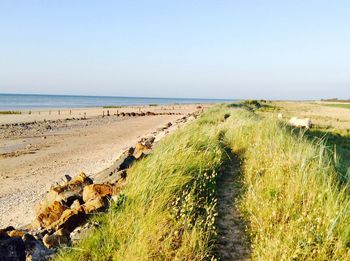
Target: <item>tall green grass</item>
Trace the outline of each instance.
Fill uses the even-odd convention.
[[[214,225],[216,214],[216,174],[219,169],[224,158],[224,154],[220,142],[222,134],[220,125],[224,117],[223,111],[218,108],[209,112],[197,121],[163,140],[150,156],[137,163],[128,172],[128,184],[123,191],[123,199],[122,204],[114,205],[107,214],[100,216],[97,220],[101,225],[100,229],[95,229],[88,238],[72,248],[61,251],[57,258],[59,260],[202,260],[209,259],[212,255],[212,240],[215,236],[216,230]]]
[[[333,156],[325,146],[323,141],[310,141],[303,131],[293,130],[272,118],[257,116],[253,109],[231,108],[219,105],[207,112],[196,121],[166,138],[159,144],[151,155],[136,163],[128,172],[128,184],[122,192],[119,203],[114,204],[107,214],[95,218],[102,226],[91,232],[90,236],[78,244],[59,253],[57,260],[204,260],[213,258],[216,232],[215,224],[217,213],[216,209],[217,197],[216,178],[226,158],[224,150],[228,148],[242,160],[242,178],[245,191],[239,201],[239,207],[248,223],[252,246],[252,260],[350,260],[350,197],[347,183],[339,183]]]
[[[347,189],[347,184],[341,186],[338,182],[331,156],[327,152],[323,143],[308,141],[302,134],[298,135],[293,134],[290,129],[271,118],[260,118],[253,113],[240,110],[236,110],[227,121],[226,143],[230,146],[234,153],[239,154],[243,162],[243,177],[246,191],[241,201],[241,208],[250,224],[250,230],[252,241],[252,259],[259,260],[350,260],[349,248],[350,244],[350,199]]]

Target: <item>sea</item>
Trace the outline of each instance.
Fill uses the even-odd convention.
[[[219,103],[236,101],[231,99],[210,99],[188,98],[162,98],[140,97],[127,97],[105,96],[89,96],[67,95],[49,95],[27,94],[0,94],[0,110],[22,110],[33,109],[56,108],[77,108],[111,106],[131,106],[155,104],[182,104],[205,103]]]

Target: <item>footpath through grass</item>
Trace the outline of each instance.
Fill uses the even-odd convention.
[[[275,117],[267,118],[261,118],[251,112],[235,111],[227,121],[227,130],[225,139],[234,153],[239,154],[243,162],[243,178],[246,191],[241,200],[241,209],[250,224],[250,231],[252,243],[252,259],[257,260],[350,260],[350,200],[348,188],[349,183],[340,184],[334,165],[333,158],[329,153],[322,141],[311,141],[302,135],[299,130],[293,130],[275,120]]]
[[[218,257],[214,251],[216,241],[217,229],[215,225],[217,221],[217,175],[227,161],[226,148],[241,159],[241,170],[243,190],[238,206],[249,226],[249,233],[251,240],[251,259],[256,260],[350,260],[350,198],[348,188],[349,183],[339,181],[333,157],[321,141],[312,141],[297,131],[289,128],[273,118],[260,117],[251,110],[221,106],[217,106],[204,113],[199,119],[163,140],[156,148],[152,154],[134,165],[128,172],[128,184],[123,191],[119,201],[107,213],[95,219],[102,225],[93,231],[90,236],[78,244],[59,253],[58,260],[208,260]]]

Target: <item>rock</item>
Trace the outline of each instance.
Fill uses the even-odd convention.
[[[127,183],[125,179],[122,180],[117,182],[113,184],[112,185],[113,190],[112,195],[113,196],[119,195],[122,188],[122,187],[126,185]]]
[[[57,193],[58,194],[62,193],[63,191],[70,190],[74,190],[76,191],[80,189],[85,186],[93,183],[91,179],[88,177],[87,177],[85,173],[81,172],[80,174],[74,177],[74,178],[67,182],[62,185],[59,185],[52,188],[51,190]]]
[[[71,205],[70,208],[73,209],[79,210],[81,208],[81,204],[79,200],[75,200]]]
[[[141,158],[142,156],[149,153],[150,152],[151,148],[139,142],[140,143],[137,143],[133,156],[137,159]]]
[[[48,248],[54,248],[59,246],[60,245],[64,244],[68,244],[70,240],[69,239],[69,232],[63,229],[60,229],[53,234],[51,235],[45,235],[43,239],[43,244]]]
[[[82,194],[84,186],[92,184],[92,180],[83,173],[81,173],[69,181],[70,176],[66,175],[64,179],[69,180],[66,184],[56,186],[52,188],[46,196],[45,200],[36,207],[36,212],[38,224],[33,223],[32,226],[33,228],[42,227],[47,227],[59,219],[64,210],[73,203],[76,199],[82,201]]]
[[[9,232],[8,231],[8,235],[12,238],[13,237],[17,237],[22,238],[26,233],[22,231],[18,230],[13,230]]]
[[[108,195],[111,196],[113,193],[113,187],[107,184],[90,184],[92,185],[85,186],[83,192],[83,201],[86,202],[96,198],[100,198],[104,197]]]
[[[89,229],[85,229],[81,227],[79,227],[75,229],[70,235],[71,240],[74,244],[75,243],[87,237]]]
[[[97,197],[88,201],[82,206],[87,214],[94,213],[92,212],[104,211],[109,205],[109,198],[107,197]]]
[[[192,115],[193,116],[189,116],[188,119],[188,121],[192,121],[196,119],[196,117]]]
[[[135,148],[131,147],[128,150],[124,151],[118,159],[109,167],[101,171],[95,175],[94,174],[94,179],[95,183],[114,183],[123,178],[121,175],[124,171],[126,169],[132,164],[135,159],[133,155],[134,149]]]
[[[27,258],[26,256],[26,261],[32,260],[33,261],[42,261],[51,260],[52,256],[53,258],[54,251],[45,247],[43,243],[41,241],[37,240],[26,240],[28,241],[24,241],[25,247],[25,251]]]
[[[67,230],[62,228],[63,229],[60,229],[54,233],[54,235],[61,236],[65,236],[69,237],[70,231]]]
[[[125,170],[123,170],[119,172],[120,174],[121,179],[126,179],[127,175],[127,171]]]
[[[149,137],[144,141],[145,146],[149,147],[147,148],[152,148],[152,144],[154,143],[155,139],[155,137],[153,136]]]
[[[88,178],[84,172],[81,172],[80,174],[76,176],[70,181],[69,182],[68,184],[71,185],[88,185],[93,183],[91,179],[89,177]]]
[[[10,237],[7,232],[3,229],[1,229],[0,232],[0,240],[10,238]]]
[[[35,241],[36,239],[34,236],[28,233],[25,233],[22,237],[22,239],[24,242],[29,241]]]
[[[77,201],[82,201],[82,195],[83,187],[75,187],[75,188],[71,190],[69,189],[58,194],[56,198],[56,200],[61,202],[65,205],[67,206],[71,206],[72,205],[74,201],[79,200]]]
[[[128,155],[123,161],[117,169],[117,171],[121,171],[127,169],[134,163],[136,159],[135,156],[131,155]]]
[[[58,201],[54,201],[51,205],[49,205],[46,207],[42,207],[37,210],[37,220],[39,223],[41,227],[48,227],[53,223],[59,220],[64,211],[68,208],[62,204],[64,203]]]
[[[62,215],[59,220],[55,222],[52,226],[56,231],[62,229],[62,228],[68,231],[72,231],[77,227],[84,223],[86,219],[86,215],[84,210],[82,207],[78,209],[66,209],[62,214]]]
[[[24,261],[25,259],[25,247],[24,243],[21,238],[15,237],[13,238],[4,239],[0,240],[0,261]]]
[[[74,243],[83,239],[86,238],[91,230],[100,226],[100,224],[99,223],[90,221],[83,226],[78,227],[73,231],[70,234],[71,241]]]
[[[52,234],[54,231],[51,229],[40,229],[42,230],[37,230],[34,232],[33,233],[34,237],[38,240],[42,240],[43,238],[46,234]]]
[[[72,177],[68,175],[64,175],[62,178],[62,181],[67,183],[72,180]]]
[[[16,229],[12,226],[9,226],[5,228],[4,231],[8,232]]]

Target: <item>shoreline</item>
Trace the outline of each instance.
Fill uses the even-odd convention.
[[[116,108],[91,107],[75,108],[61,108],[49,109],[23,110],[13,110],[16,111],[21,111],[21,114],[0,114],[0,125],[8,124],[23,123],[36,121],[55,120],[71,118],[77,118],[86,116],[88,119],[89,117],[106,116],[108,110],[111,116],[112,115],[122,112],[146,112],[148,111],[153,112],[172,111],[175,113],[186,113],[188,110],[188,108],[195,108],[199,106],[203,108],[207,108],[213,106],[213,104],[188,104],[184,105],[180,105],[160,105],[154,106],[150,105],[144,106],[124,106]]]
[[[66,174],[73,176],[82,171],[91,176],[109,167],[118,156],[127,148],[133,145],[142,137],[153,135],[167,123],[174,123],[186,115],[198,110],[196,105],[188,105],[180,110],[169,105],[162,109],[152,107],[153,111],[164,112],[165,114],[161,115],[129,117],[118,117],[114,115],[102,117],[101,115],[92,116],[88,115],[86,120],[61,120],[60,118],[48,123],[43,121],[45,115],[41,114],[35,116],[42,121],[37,121],[32,127],[25,124],[19,124],[19,115],[15,115],[13,123],[8,126],[2,124],[0,131],[8,131],[8,135],[0,135],[0,228],[8,225],[21,226],[28,224],[34,219],[34,206],[40,201],[50,185],[56,182]],[[129,107],[120,109],[126,111],[133,110]],[[100,110],[94,113],[100,114]],[[75,109],[75,113],[80,112]]]

